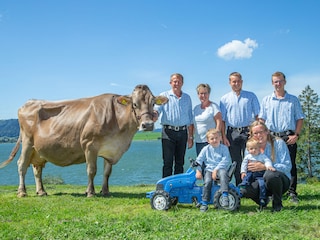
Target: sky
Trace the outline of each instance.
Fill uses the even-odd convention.
[[[217,104],[223,95],[231,90],[228,78],[230,73],[236,71],[241,73],[243,78],[243,89],[254,92],[260,101],[264,96],[272,93],[271,74],[276,71],[282,71],[287,77],[286,91],[298,96],[307,85],[320,95],[320,33],[319,29],[320,17],[320,0],[302,0],[288,1],[270,0],[266,1],[232,0],[217,1],[213,0],[85,0],[0,0],[0,119],[8,119],[17,118],[17,110],[29,99],[43,99],[51,101],[89,97],[105,93],[129,95],[137,84],[147,84],[155,96],[170,89],[169,80],[172,73],[181,73],[184,77],[183,91],[190,95],[194,106],[200,104],[196,92],[196,86],[201,83],[209,83],[212,89],[210,99]]]

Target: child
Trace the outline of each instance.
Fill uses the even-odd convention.
[[[239,184],[240,188],[245,188],[245,187],[250,185],[253,181],[258,180],[260,191],[260,207],[265,207],[266,203],[266,198],[267,198],[266,194],[266,190],[265,183],[263,177],[265,171],[261,171],[253,172],[247,170],[248,164],[251,161],[257,161],[261,162],[265,164],[267,170],[274,171],[276,170],[274,169],[272,165],[272,161],[264,154],[260,153],[260,147],[259,142],[252,138],[247,141],[246,145],[247,153],[242,162],[241,167],[241,175],[242,183]]]
[[[229,207],[228,189],[228,185],[230,180],[227,174],[227,170],[231,162],[231,159],[228,147],[220,143],[222,139],[220,130],[215,129],[211,129],[206,132],[206,137],[209,144],[202,149],[197,157],[196,161],[199,165],[196,172],[196,179],[202,179],[202,171],[201,167],[204,162],[205,167],[204,176],[204,182],[202,200],[200,210],[202,212],[206,212],[208,209],[208,202],[210,201],[212,184],[213,180],[220,179],[220,190],[222,193],[222,198],[221,207]]]

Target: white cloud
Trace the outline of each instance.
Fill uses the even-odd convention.
[[[258,47],[258,43],[254,40],[251,40],[249,37],[242,42],[238,40],[233,40],[220,47],[217,51],[217,55],[221,58],[225,59],[226,60],[236,59],[251,58],[253,50]]]

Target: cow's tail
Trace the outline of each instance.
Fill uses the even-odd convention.
[[[0,164],[0,168],[4,168],[5,167],[13,160],[17,153],[20,147],[21,141],[21,134],[20,134],[15,146],[14,147],[12,150],[8,159]]]

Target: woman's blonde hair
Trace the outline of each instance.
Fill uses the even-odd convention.
[[[257,126],[262,126],[267,133],[268,133],[267,140],[271,145],[271,159],[274,163],[275,159],[274,143],[274,139],[273,137],[270,133],[269,130],[265,124],[261,121],[254,121],[249,127],[249,139],[253,138],[253,134],[252,129]]]

